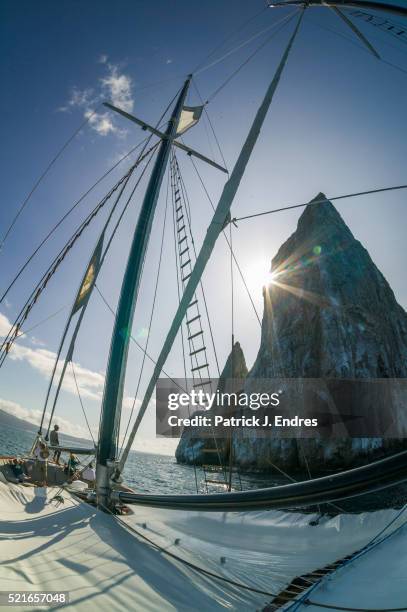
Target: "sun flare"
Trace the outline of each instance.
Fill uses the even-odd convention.
[[[261,291],[263,287],[268,286],[273,283],[273,274],[270,269],[270,261],[266,259],[260,259],[250,263],[247,267],[245,271],[245,276],[249,285],[253,291]]]

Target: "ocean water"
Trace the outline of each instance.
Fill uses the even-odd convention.
[[[195,472],[193,467],[177,464],[174,457],[162,455],[132,451],[129,456],[123,475],[126,483],[132,488],[139,492],[144,492],[168,494],[173,493],[196,493]],[[0,455],[25,455],[31,447],[35,436],[32,431],[16,428],[6,425],[0,425]],[[271,478],[267,478],[255,475],[241,474],[240,478],[234,477],[234,488],[247,490],[248,489],[269,486],[277,482]],[[198,491],[205,492],[204,474],[201,468],[196,468]],[[211,485],[210,492],[223,491],[224,487],[220,485]]]

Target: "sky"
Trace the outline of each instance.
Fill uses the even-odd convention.
[[[0,290],[4,290],[37,244],[78,198],[106,171],[145,137],[144,131],[100,105],[107,100],[154,125],[189,73],[195,73],[187,103],[194,105],[208,99],[207,111],[229,169],[233,166],[255,113],[281,57],[295,22],[281,29],[221,90],[215,93],[236,70],[271,35],[271,27],[295,9],[266,9],[264,0],[182,0],[54,1],[2,1],[0,8],[1,81],[0,114],[2,123],[0,235],[4,235],[19,207],[55,154],[87,118],[87,126],[72,140],[32,196],[0,252]],[[376,61],[331,10],[321,8],[308,10],[246,173],[232,207],[232,217],[311,200],[319,191],[331,196],[405,183],[407,70],[406,45],[361,21],[355,21],[386,61]],[[60,337],[81,278],[108,212],[105,208],[87,229],[55,275],[27,321],[26,330],[59,311],[54,317],[17,341],[0,371],[0,408],[38,423]],[[406,260],[406,193],[402,191],[341,201],[336,207],[391,285],[400,304],[407,309]],[[233,245],[260,317],[262,313],[262,285],[269,280],[270,260],[296,227],[301,208],[240,223],[233,230]],[[74,352],[74,366],[84,405],[94,436],[97,431],[113,317],[95,291],[91,301]],[[83,218],[128,168],[135,154],[117,167],[78,206],[36,256],[0,306],[0,335],[4,333],[49,263]],[[221,236],[203,279],[221,368],[231,348],[231,291],[228,248]],[[163,259],[148,353],[157,357],[177,305],[172,229],[167,223],[163,249]],[[109,304],[116,309],[123,272],[145,185],[145,179],[138,188],[97,283]],[[160,195],[134,321],[133,336],[145,343],[157,271],[166,199],[166,178]],[[253,365],[260,343],[260,326],[235,271],[235,335],[242,345],[249,368]],[[200,246],[211,217],[210,205],[188,156],[177,154],[190,199],[195,241]],[[62,431],[89,437],[70,369],[55,414]],[[208,121],[204,119],[184,137],[185,142],[220,163],[222,159]],[[128,421],[140,371],[142,352],[131,343],[123,409],[123,428]],[[135,448],[156,452],[173,453],[174,443],[154,438],[154,406],[150,406]],[[226,176],[201,162],[196,163],[212,200],[216,205]],[[171,376],[182,376],[181,346],[178,340],[165,366]],[[138,395],[139,402],[152,369],[147,361]],[[216,359],[209,354],[213,373]]]

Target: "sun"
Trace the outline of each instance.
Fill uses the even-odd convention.
[[[251,291],[256,292],[262,291],[263,287],[266,287],[273,283],[273,274],[270,268],[270,259],[257,259],[249,263],[244,270],[245,279]]]

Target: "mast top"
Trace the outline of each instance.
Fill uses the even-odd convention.
[[[345,8],[349,7],[363,9],[379,10],[396,14],[403,17],[407,17],[407,7],[400,6],[392,3],[387,3],[382,1],[366,0],[280,0],[276,1],[268,0],[268,4],[269,8],[277,8],[287,6],[300,6],[309,7],[316,6],[341,7]]]

